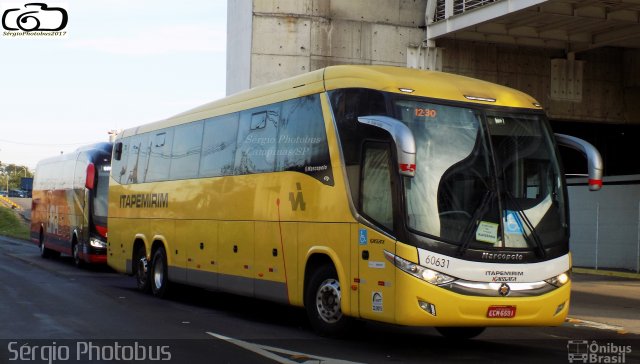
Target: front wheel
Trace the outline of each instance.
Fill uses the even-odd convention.
[[[341,307],[341,287],[334,267],[330,266],[323,266],[311,274],[305,294],[305,308],[311,324],[314,330],[322,335],[331,336],[338,336],[344,334],[350,325],[350,319],[342,314]]]
[[[150,276],[151,280],[150,281],[152,294],[157,297],[161,298],[167,296],[168,284],[169,284],[168,277],[167,257],[164,248],[160,246],[153,255],[152,260]]]
[[[460,340],[466,340],[471,339],[481,334],[485,329],[485,327],[436,327],[437,331],[446,338]]]

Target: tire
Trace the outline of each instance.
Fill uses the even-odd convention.
[[[40,247],[40,253],[41,257],[46,259],[51,257],[51,250],[47,248],[46,247],[44,242],[41,238]]]
[[[351,325],[351,319],[341,313],[341,288],[335,268],[331,266],[326,265],[321,267],[311,274],[305,293],[305,308],[311,325],[316,332],[324,336],[343,336],[348,330]]]
[[[471,339],[481,334],[487,328],[483,327],[436,327],[436,330],[443,336],[449,339],[462,340],[466,340]]]
[[[134,258],[134,274],[136,278],[137,288],[139,291],[147,293],[150,289],[150,282],[149,266],[148,261],[146,257],[146,251],[144,245],[141,245],[136,251]]]
[[[40,244],[40,253],[41,257],[46,259],[49,258],[55,258],[60,256],[60,253],[51,249],[47,248],[46,247],[45,243],[42,238]]]
[[[167,296],[168,288],[169,284],[167,259],[164,247],[159,247],[154,253],[152,258],[149,278],[152,294],[157,297],[162,298]]]
[[[81,268],[84,266],[84,262],[80,257],[79,244],[75,241],[72,246],[72,254],[73,262],[76,267]]]

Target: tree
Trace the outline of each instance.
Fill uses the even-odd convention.
[[[5,190],[7,187],[7,178],[8,180],[8,189],[20,189],[21,183],[21,178],[26,177],[33,177],[33,172],[29,170],[27,166],[12,164],[2,164],[0,161],[0,190]]]

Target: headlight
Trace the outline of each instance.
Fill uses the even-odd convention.
[[[411,275],[434,285],[441,285],[449,283],[456,279],[447,275],[424,267],[399,257],[385,250],[385,258],[391,262],[401,270]]]
[[[106,248],[107,244],[103,241],[96,238],[91,238],[90,241],[90,245],[95,248]]]
[[[557,287],[560,287],[569,282],[570,278],[570,271],[569,271],[562,273],[557,276],[551,278],[544,281],[546,282]]]

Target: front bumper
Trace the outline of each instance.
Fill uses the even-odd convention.
[[[571,282],[542,295],[522,297],[485,297],[460,294],[428,283],[397,270],[396,275],[396,323],[403,325],[416,326],[555,326],[560,325],[564,322],[569,310],[570,290]],[[491,306],[515,306],[515,316],[508,318],[488,318],[488,311]],[[434,306],[435,315],[420,307],[420,301],[428,303]]]

